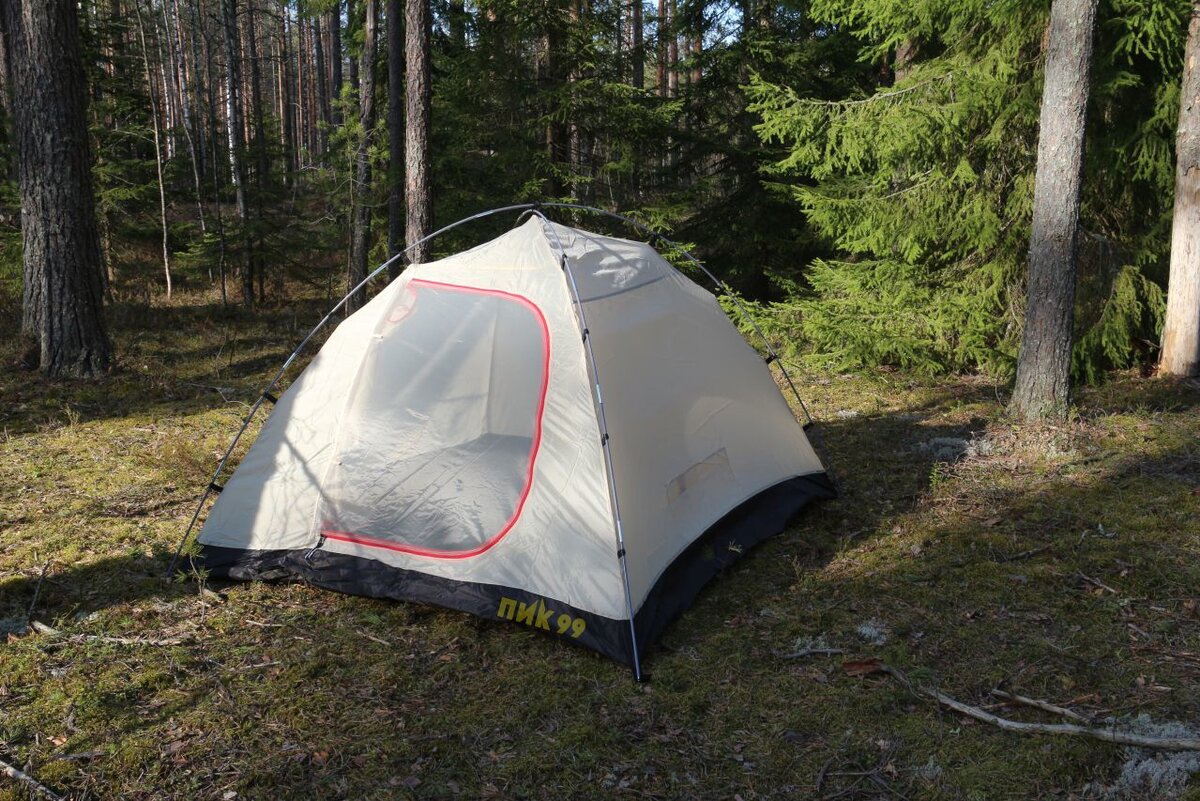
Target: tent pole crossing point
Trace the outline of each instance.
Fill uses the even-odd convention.
[[[567,209],[594,213],[624,222],[647,236],[651,245],[657,240],[670,246],[690,263],[703,272],[714,284],[720,290],[732,298],[742,316],[761,340],[770,357],[767,361],[778,363],[780,370],[798,403],[805,417],[805,427],[812,426],[813,420],[808,409],[778,354],[740,298],[726,282],[720,279],[689,251],[683,248],[676,242],[655,231],[645,224],[627,216],[600,208],[576,204],[557,202],[544,202],[533,206],[534,212],[539,207]]]
[[[573,298],[582,340],[588,359],[594,381],[594,399],[601,438],[601,445],[604,456],[614,523],[617,553],[622,575],[624,596],[628,612],[632,654],[632,665],[635,681],[641,682],[643,678],[636,630],[635,613],[630,586],[624,535],[607,423],[599,373],[583,306],[576,281],[569,265],[569,260],[560,238],[543,213],[536,209],[532,212],[542,220],[543,230],[552,234],[559,252],[560,264]]]

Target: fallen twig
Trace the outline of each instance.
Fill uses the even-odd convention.
[[[90,751],[71,754],[54,755],[48,758],[47,761],[76,761],[89,760],[101,757],[106,756],[107,752],[99,750]]]
[[[990,693],[999,698],[1015,703],[1039,709],[1086,724],[1092,724],[1092,719],[1066,708],[1052,704],[1048,702],[1012,694],[995,688]]]
[[[1040,547],[1034,548],[1010,555],[997,557],[995,561],[999,563],[1006,563],[1023,560],[1042,553],[1049,550],[1051,546],[1046,545]]]
[[[1027,734],[1040,734],[1087,737],[1112,743],[1156,750],[1179,751],[1200,751],[1200,739],[1177,737],[1152,737],[1112,728],[1104,728],[1071,724],[1049,724],[1020,722],[997,716],[978,707],[963,703],[937,690],[927,687],[915,687],[903,672],[896,668],[880,663],[876,671],[890,675],[916,696],[930,699],[941,705],[974,719],[1011,732]]]
[[[56,793],[29,775],[4,761],[0,760],[0,772],[8,776],[13,779],[28,785],[35,794],[57,801],[65,801],[65,797]]]
[[[799,659],[814,656],[822,656],[839,655],[845,653],[844,649],[832,648],[807,648],[788,654],[780,655],[784,659]]]
[[[1115,595],[1119,592],[1098,579],[1079,572],[1078,573],[1079,577],[1086,582],[1102,590]]]
[[[47,560],[44,564],[34,591],[33,596],[27,611],[26,620],[27,625],[31,622],[33,617],[43,584],[46,578],[47,572],[51,564],[51,560]]]
[[[167,639],[129,638],[82,634],[66,634],[56,629],[38,621],[31,621],[30,627],[39,633],[52,637],[61,637],[68,641],[81,642],[97,642],[113,644],[126,645],[172,646],[184,644],[185,640],[180,638]]]

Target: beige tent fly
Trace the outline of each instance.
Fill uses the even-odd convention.
[[[744,341],[713,296],[671,266],[649,245],[554,224],[535,209],[530,219],[491,242],[435,262],[412,266],[339,326],[294,383],[277,400],[256,441],[220,493],[200,532],[198,562],[211,576],[238,579],[297,579],[348,593],[432,603],[549,632],[631,665],[639,677],[642,652],[713,576],[746,548],[779,531],[807,501],[834,495],[825,471],[762,357]]]

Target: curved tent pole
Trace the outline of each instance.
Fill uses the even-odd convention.
[[[550,221],[541,211],[535,208],[530,211],[542,220],[544,231],[548,230],[557,244],[560,260],[560,266],[565,275],[576,308],[578,321],[594,384],[593,391],[602,449],[604,456],[614,523],[617,554],[622,576],[624,596],[628,614],[631,641],[632,665],[635,681],[643,681],[632,596],[631,592],[623,528],[613,462],[609,442],[609,437],[599,373],[583,306],[575,278],[570,268],[566,251],[555,229],[549,225]]]
[[[222,488],[217,482],[224,470],[236,446],[265,401],[276,402],[272,393],[288,368],[292,365],[300,353],[316,334],[325,326],[353,295],[368,285],[372,280],[413,249],[459,226],[490,216],[502,213],[535,208],[537,204],[524,203],[487,210],[462,219],[435,231],[403,249],[380,265],[349,291],[343,297],[309,332],[287,358],[267,386],[257,398],[221,459],[201,497],[168,567],[166,578],[173,577],[183,551],[209,498],[221,492]]]
[[[626,216],[600,208],[577,204],[558,202],[543,202],[532,207],[535,212],[537,207],[550,208],[559,208],[594,213],[624,222],[649,238],[649,244],[653,245],[656,240],[667,244],[712,280],[715,286],[733,299],[740,313],[762,342],[770,357],[767,361],[778,363],[779,369],[797,401],[805,417],[805,429],[815,422],[778,354],[741,299],[724,280],[720,279],[689,251],[684,249],[676,242],[658,233],[645,224]]]

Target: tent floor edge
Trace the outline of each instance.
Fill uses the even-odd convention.
[[[730,511],[701,535],[671,563],[655,583],[635,616],[638,638],[643,650],[658,640],[668,626],[690,608],[709,582],[755,546],[787,529],[791,522],[810,502],[836,498],[837,490],[825,472],[790,478],[763,490]]]
[[[554,635],[570,644],[582,646],[632,668],[629,619],[606,617],[521,589],[499,585],[453,580],[392,566],[373,559],[319,549],[249,550],[202,544],[194,566],[207,572],[209,578],[239,581],[296,581],[352,595],[431,604],[472,614],[485,619],[510,621]],[[633,618],[642,658],[672,622],[690,607],[705,585],[750,548],[783,531],[792,519],[811,501],[836,497],[835,488],[824,473],[790,478],[756,494],[722,517],[673,561],[657,581]]]
[[[240,581],[288,581],[304,583],[350,595],[429,604],[472,614],[485,619],[514,622],[597,652],[620,663],[632,666],[628,618],[617,619],[582,610],[559,600],[507,586],[455,580],[395,567],[373,559],[319,549],[273,550],[245,550],[201,544],[195,568],[206,571],[209,579]]]

